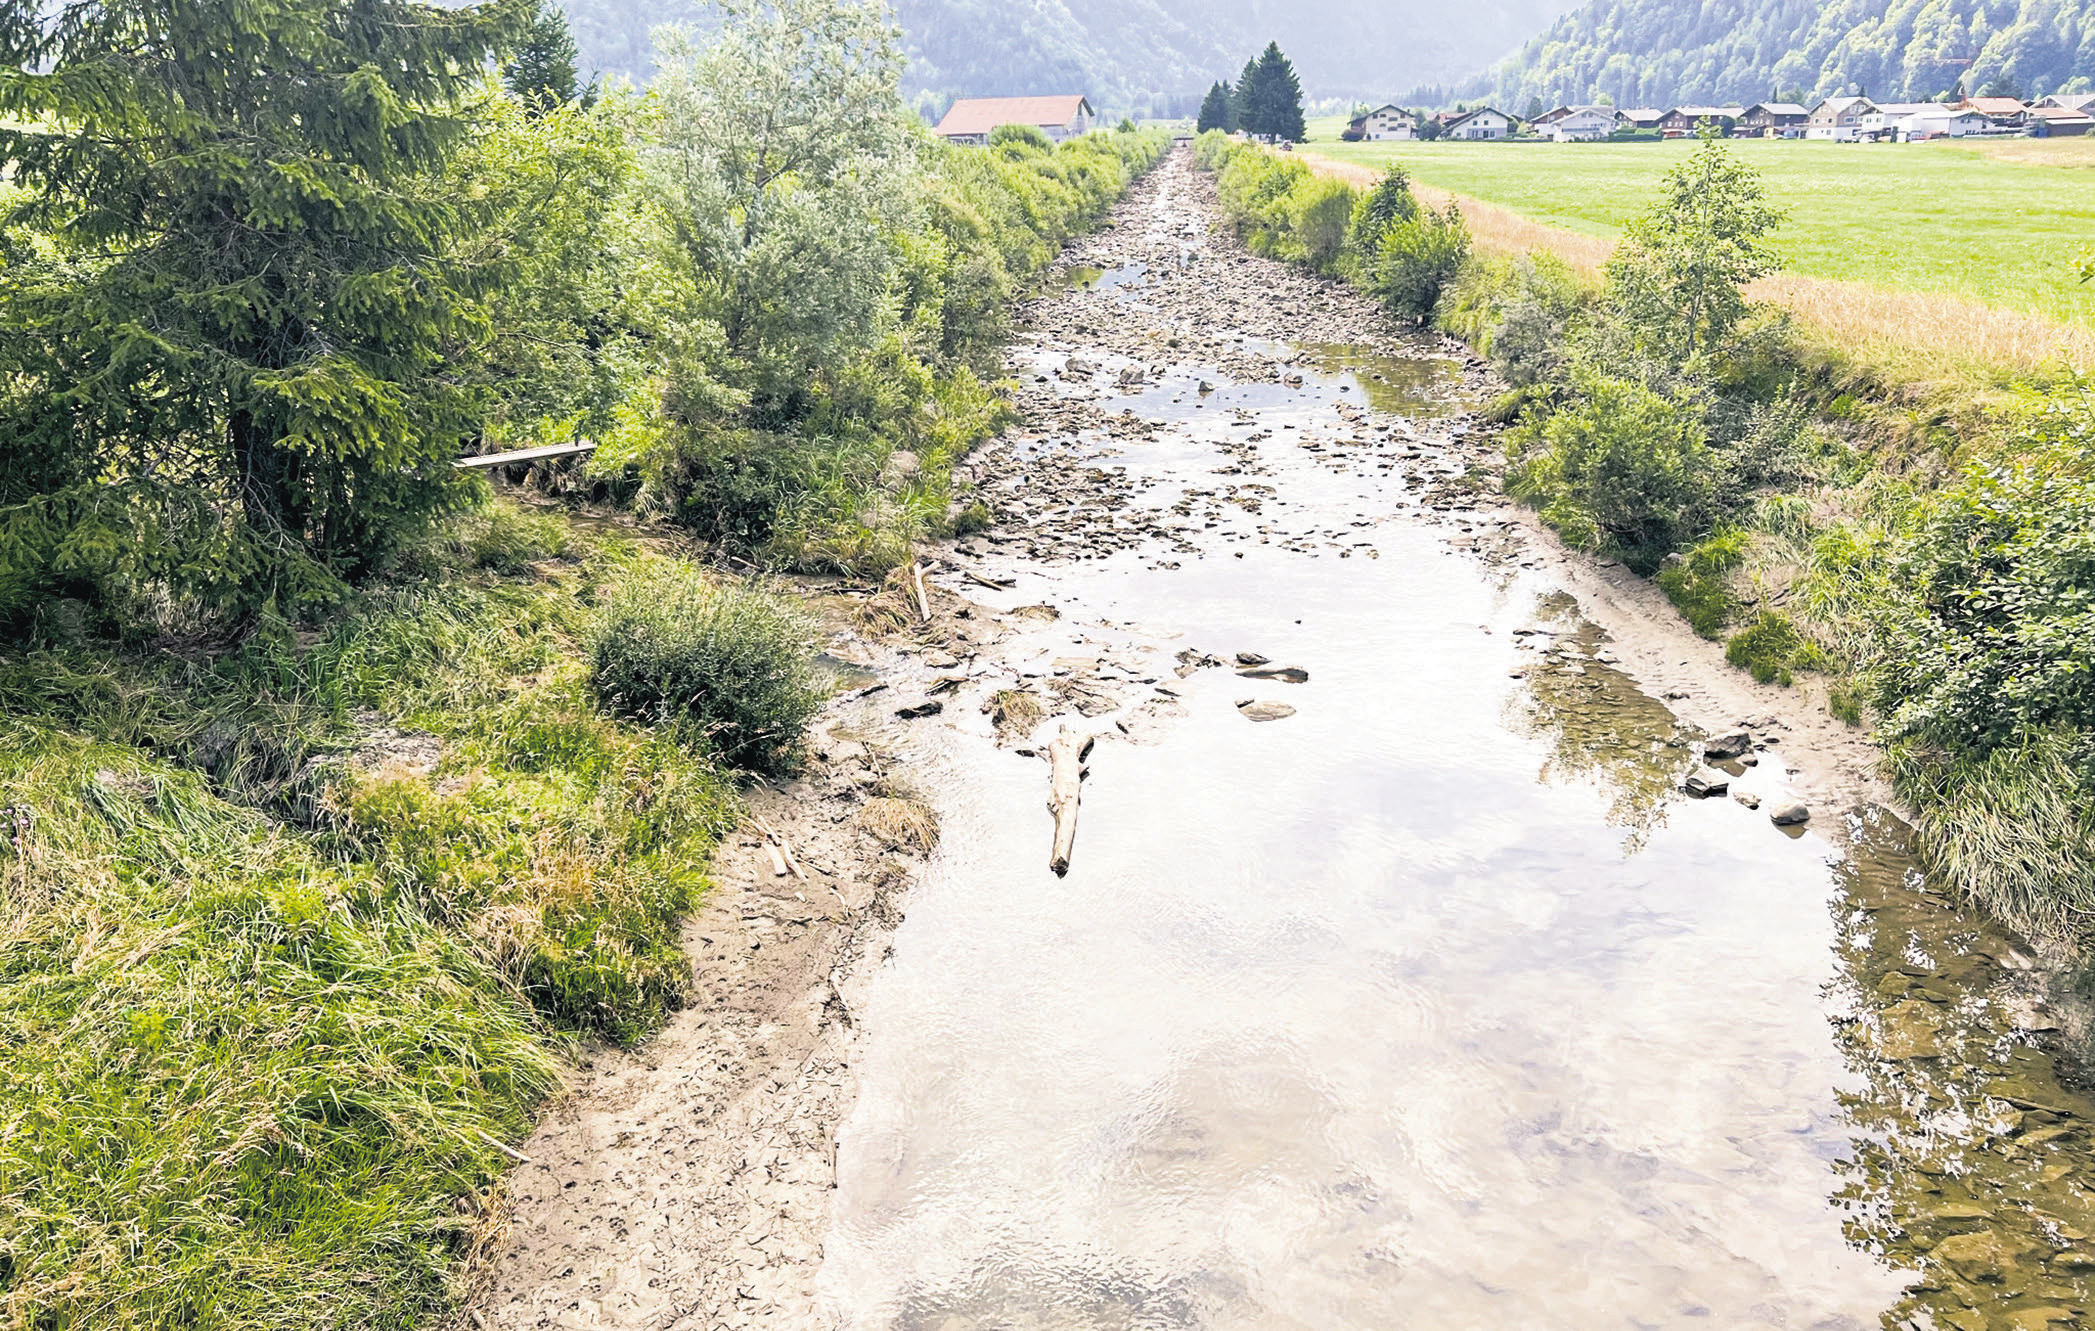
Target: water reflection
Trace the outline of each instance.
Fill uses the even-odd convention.
[[[1911,858],[1904,827],[1880,814],[1863,821],[1852,853],[1837,869],[1846,894],[1836,905],[1836,950],[1841,974],[1832,989],[1840,1052],[1856,1081],[1839,1096],[1854,1148],[1834,1164],[1851,1241],[1917,1277],[1883,1320],[1886,1327],[1952,1326],[1960,1331],[2027,1331],[2084,1324],[2095,1305],[2095,1147],[2088,1130],[2095,1103],[2057,1044],[2054,1002],[2069,1002],[2018,941],[1928,891]]]
[[[1688,735],[1671,712],[1608,662],[1602,631],[1578,615],[1575,600],[1559,592],[1539,600],[1535,627],[1516,630],[1535,659],[1524,668],[1525,686],[1512,703],[1515,726],[1547,739],[1551,749],[1537,778],[1544,782],[1582,780],[1598,782],[1609,794],[1609,824],[1626,829],[1625,850],[1636,851],[1661,824],[1694,760]]]
[[[1458,385],[1457,363],[1443,356],[1391,354],[1389,350],[1356,343],[1304,343],[1300,346],[1308,364],[1323,374],[1351,376],[1360,387],[1370,408],[1420,419],[1438,419],[1454,413],[1460,406],[1449,394]]]

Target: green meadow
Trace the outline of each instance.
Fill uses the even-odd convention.
[[[2086,326],[2095,322],[2095,287],[2079,284],[2072,261],[2095,240],[2095,143],[2017,139],[1976,144],[1864,145],[1798,141],[1738,140],[1735,149],[1764,174],[1772,198],[1789,216],[1776,241],[1793,273],[1926,294],[1949,294]],[[1309,148],[1338,160],[1378,167],[1394,161],[1428,185],[1492,202],[1539,222],[1599,236],[1614,236],[1624,222],[1650,208],[1665,170],[1692,148],[1690,141],[1602,143],[1343,143],[1340,118],[1311,122]]]

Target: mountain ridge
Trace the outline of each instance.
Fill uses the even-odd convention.
[[[1558,19],[1549,29],[1470,86],[1516,114],[1532,107],[1609,100],[1618,105],[1662,106],[1687,102],[1748,103],[1777,96],[1817,97],[1860,92],[1891,100],[1922,100],[1962,85],[1968,93],[2005,79],[2027,96],[2088,89],[2095,74],[2095,0],[1709,0],[1596,0]]]

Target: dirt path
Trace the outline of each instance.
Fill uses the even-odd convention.
[[[1075,711],[1138,741],[1170,723],[1175,708],[1165,640],[1059,622],[1052,607],[1015,607],[989,589],[1012,571],[1132,551],[1158,567],[1230,555],[1229,543],[1258,539],[1312,556],[1377,557],[1364,534],[1299,525],[1258,450],[1288,443],[1310,451],[1329,472],[1369,467],[1400,478],[1413,501],[1400,520],[1436,524],[1452,549],[1493,569],[1542,571],[1576,595],[1582,615],[1602,629],[1615,665],[1708,734],[1743,728],[1780,745],[1791,790],[1824,812],[1880,799],[1870,748],[1806,691],[1757,685],[1690,633],[1655,588],[1616,566],[1568,551],[1498,492],[1499,443],[1467,414],[1492,387],[1464,349],[1406,332],[1354,290],[1247,253],[1218,230],[1211,183],[1180,150],[1129,195],[1107,228],[1071,248],[1061,270],[1076,276],[1021,309],[1022,426],[982,448],[961,471],[992,503],[996,526],[932,552],[928,625],[899,584],[871,599],[809,589],[835,627],[831,653],[879,672],[880,684],[840,701],[820,725],[810,774],[754,800],[756,814],[781,831],[806,875],[780,874],[754,829],[728,839],[717,861],[715,891],[685,931],[700,986],[695,1004],[638,1051],[596,1053],[574,1092],[531,1139],[510,1186],[509,1230],[464,1323],[479,1328],[823,1327],[815,1291],[833,1182],[835,1133],[853,1098],[854,1006],[877,970],[927,848],[903,822],[911,768],[967,730],[1026,745],[1037,715],[998,702],[1025,693],[1044,716]],[[1416,395],[1423,419],[1340,405],[1345,434],[1325,439],[1237,408],[1211,439],[1227,462],[1212,475],[1165,478],[1110,461],[1113,447],[1139,448],[1200,383],[1298,385],[1319,344],[1388,348],[1389,359],[1357,371],[1379,382],[1433,363],[1441,378]],[[1202,663],[1180,652],[1178,674]]]

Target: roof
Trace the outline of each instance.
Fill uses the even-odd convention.
[[[1808,109],[1800,104],[1781,102],[1762,102],[1746,108],[1743,114],[1750,114],[1756,111],[1762,111],[1776,115],[1794,115],[1801,116],[1809,114]]]
[[[1831,109],[1837,116],[1858,104],[1874,107],[1874,103],[1869,102],[1867,98],[1859,96],[1837,96],[1823,99],[1812,108],[1811,114],[1816,115],[1822,110]]]
[[[1886,102],[1872,104],[1878,113],[1892,117],[1910,116],[1943,109],[1942,104],[1930,102],[1911,102],[1901,103]]]
[[[2048,121],[2063,122],[2090,119],[2090,112],[2073,107],[2051,106],[2033,106],[2028,109],[2030,114]]]
[[[1722,107],[1714,106],[1684,106],[1676,106],[1667,112],[1665,116],[1684,115],[1697,119],[1708,118],[1728,118],[1735,119],[1743,115],[1745,109],[1737,106]]]
[[[1964,105],[1985,115],[2017,115],[2025,113],[2029,108],[2020,99],[2008,97],[1967,97]]]
[[[964,99],[955,102],[933,131],[941,136],[984,135],[1001,125],[1064,126],[1074,120],[1080,112],[1091,112],[1087,99],[1081,94]]]
[[[1658,108],[1631,108],[1621,110],[1617,113],[1625,118],[1633,121],[1642,120],[1656,120],[1662,118],[1666,112]]]

